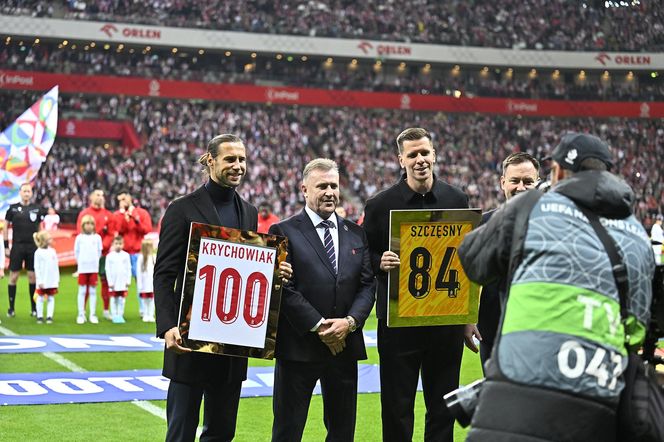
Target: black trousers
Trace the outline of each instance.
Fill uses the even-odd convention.
[[[485,373],[485,367],[486,361],[490,358],[493,346],[497,336],[499,327],[502,308],[501,307],[501,295],[504,296],[500,290],[498,282],[483,287],[480,300],[479,315],[477,327],[483,339],[480,345],[480,357],[483,373]]]
[[[182,383],[171,380],[167,396],[167,415],[168,429],[165,441],[172,442],[194,441],[199,420],[201,400],[203,400],[204,409],[203,428],[200,441],[230,441],[234,438],[235,432],[240,393],[242,381],[204,386]]]
[[[493,337],[487,338],[484,337],[484,334],[482,334],[483,339],[479,346],[480,359],[482,367],[483,374],[486,375],[486,371],[485,366],[486,362],[490,359],[494,343]]]
[[[274,418],[272,432],[272,441],[285,442],[301,441],[304,430],[311,398],[316,382],[320,380],[324,411],[324,423],[327,430],[326,441],[352,441],[354,437],[357,401],[357,362],[353,360],[345,360],[337,357],[325,362],[302,362],[276,359],[273,404]]]
[[[411,442],[413,434],[415,397],[420,373],[426,409],[424,441],[453,441],[454,420],[444,404],[443,395],[459,387],[459,376],[463,347],[463,334],[464,326],[451,326],[388,328],[385,320],[379,319],[378,338],[378,346],[380,359],[381,391],[381,406],[383,441]]]

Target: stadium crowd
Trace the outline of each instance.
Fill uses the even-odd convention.
[[[21,40],[11,39],[0,50],[0,65],[10,66],[14,69],[93,75],[135,76],[171,80],[235,83],[273,84],[338,89],[448,95],[458,91],[461,95],[474,96],[574,100],[635,100],[652,101],[664,99],[664,83],[659,76],[652,78],[650,72],[630,73],[616,71],[612,73],[586,72],[581,79],[578,72],[542,71],[533,75],[530,69],[524,69],[435,66],[427,68],[413,64],[405,68],[389,63],[330,61],[324,58],[301,61],[299,57],[290,62],[284,57],[262,55],[252,59],[249,54],[197,53],[172,53],[170,49],[156,48],[141,53],[129,48],[116,49],[70,43],[66,46],[52,42],[42,42],[30,45]]]
[[[484,46],[521,49],[639,51],[660,49],[664,41],[664,3],[656,1],[625,2],[585,1],[515,0],[482,1],[390,0],[370,8],[365,4],[347,0],[276,1],[252,0],[237,2],[226,0],[203,1],[161,0],[138,2],[130,0],[59,0],[52,2],[37,0],[10,0],[0,8],[1,13],[59,17],[88,20],[126,22],[235,31],[343,38],[359,38],[470,46]]]
[[[624,178],[633,188],[636,196],[635,214],[640,221],[647,225],[664,211],[664,190],[661,164],[664,159],[664,129],[658,120],[646,118],[634,119],[608,118],[525,118],[515,115],[460,114],[398,110],[273,105],[269,103],[251,104],[135,97],[118,94],[113,96],[90,96],[65,92],[60,98],[60,116],[66,118],[86,118],[124,120],[132,123],[141,141],[141,147],[133,150],[115,143],[98,140],[73,140],[59,132],[56,142],[35,179],[36,211],[45,212],[45,207],[60,212],[80,212],[90,201],[89,211],[100,214],[106,225],[96,224],[93,216],[81,216],[82,233],[75,238],[77,242],[97,242],[97,253],[90,262],[97,264],[102,251],[101,238],[94,233],[97,226],[111,238],[116,233],[112,227],[120,226],[138,233],[140,221],[133,203],[148,211],[156,222],[160,220],[169,203],[201,186],[207,180],[197,164],[208,140],[219,133],[233,133],[245,141],[249,165],[246,177],[236,190],[231,183],[238,182],[237,167],[242,161],[243,150],[234,138],[215,159],[217,146],[212,141],[208,157],[203,157],[211,172],[227,189],[212,183],[208,190],[211,197],[201,207],[196,195],[183,198],[171,205],[164,218],[156,273],[138,263],[152,258],[152,247],[143,247],[150,241],[139,243],[141,254],[134,253],[137,269],[145,275],[137,277],[137,291],[144,300],[156,295],[158,310],[157,335],[166,339],[164,376],[171,378],[167,403],[170,436],[179,431],[196,432],[200,396],[205,395],[204,439],[215,431],[214,427],[228,426],[234,433],[235,425],[232,413],[237,414],[237,402],[246,365],[237,358],[229,358],[227,370],[224,359],[216,357],[215,370],[208,370],[213,360],[191,359],[184,355],[174,356],[182,351],[177,317],[171,314],[182,296],[173,289],[181,285],[181,277],[174,277],[185,257],[186,225],[201,218],[190,217],[190,210],[218,210],[222,224],[243,228],[247,226],[235,192],[256,205],[269,202],[278,217],[288,217],[303,208],[303,190],[311,209],[314,198],[319,206],[328,206],[329,211],[316,211],[318,217],[330,215],[333,207],[321,199],[321,192],[336,194],[337,167],[327,173],[335,179],[323,178],[323,170],[313,169],[313,178],[308,177],[302,186],[300,170],[314,156],[336,160],[341,178],[341,203],[349,219],[356,220],[363,216],[362,210],[368,198],[397,181],[402,171],[396,156],[395,136],[406,126],[427,128],[433,136],[435,162],[428,143],[423,144],[417,129],[415,138],[405,138],[411,145],[400,142],[399,147],[412,153],[405,162],[409,183],[420,157],[432,159],[436,177],[458,187],[470,197],[470,206],[488,210],[497,206],[505,199],[505,192],[500,186],[501,161],[510,153],[525,151],[540,159],[551,154],[565,132],[588,132],[598,135],[611,146],[611,156],[615,162],[614,172]],[[663,2],[628,1],[621,7],[602,6],[615,3],[593,0],[584,2],[533,0],[461,1],[442,2],[435,0],[388,0],[369,9],[365,5],[343,0],[333,2],[313,0],[301,4],[292,0],[252,0],[236,3],[225,0],[202,1],[198,0],[153,0],[149,2],[130,0],[57,0],[53,2],[38,0],[11,0],[0,6],[0,13],[9,13],[97,20],[130,21],[163,25],[201,27],[242,31],[319,36],[375,38],[398,41],[409,35],[408,41],[513,48],[580,50],[659,50],[664,42]],[[244,60],[242,55],[224,58],[219,54],[213,57],[201,50],[195,55],[180,52],[176,57],[163,51],[144,49],[141,57],[135,48],[111,48],[77,51],[74,44],[63,43],[56,49],[54,43],[26,45],[20,42],[17,46],[8,36],[0,51],[0,66],[9,66],[13,69],[33,69],[69,73],[104,74],[218,82],[301,85],[331,88],[442,94],[567,99],[661,100],[664,94],[661,82],[649,80],[644,73],[629,81],[622,81],[616,72],[601,78],[598,72],[586,81],[577,81],[572,72],[530,75],[526,71],[505,73],[504,68],[464,69],[462,75],[457,67],[435,67],[425,74],[420,66],[410,66],[400,74],[373,68],[370,63],[350,69],[341,65],[333,68],[319,60],[315,63],[279,63],[263,55],[255,61]],[[381,375],[383,436],[397,433],[389,430],[391,424],[405,419],[391,419],[386,410],[396,416],[412,417],[412,406],[398,407],[393,405],[404,402],[403,385],[411,383],[413,396],[419,373],[434,373],[425,384],[430,386],[446,380],[434,389],[439,400],[443,395],[443,387],[447,390],[457,387],[462,349],[462,327],[427,327],[424,334],[413,334],[416,330],[399,329],[388,331],[379,301],[387,299],[385,273],[378,275],[377,302]],[[293,413],[281,411],[294,396],[291,379],[309,381],[321,366],[326,373],[320,377],[323,385],[339,386],[338,377],[347,385],[342,391],[346,397],[357,387],[356,366],[348,366],[343,355],[332,362],[293,364],[280,348],[288,345],[288,335],[280,331],[276,367],[277,378],[273,406],[275,416],[273,436],[290,421]],[[334,306],[333,315],[320,311],[323,317],[313,329],[307,324],[299,335],[315,330],[325,337],[334,324],[341,323],[341,339],[330,343],[321,338],[335,356],[343,349],[348,336],[357,337],[358,359],[365,358],[361,333],[350,335],[358,324],[362,325],[374,301],[374,287],[365,250],[353,249],[352,254],[359,250],[365,258],[354,260],[360,266],[366,309],[361,317],[352,311],[342,313]],[[105,277],[102,276],[102,298],[108,303],[103,291],[106,279],[111,297],[110,313],[104,305],[104,314],[115,323],[124,323],[125,298],[129,290],[133,263],[123,248],[123,237],[130,238],[123,233],[113,239],[112,251],[106,255]],[[312,300],[321,289],[337,290],[339,281],[348,280],[353,273],[336,265],[342,255],[328,229],[335,223],[313,223],[325,229],[324,243],[330,262],[324,264],[332,272],[323,286],[318,277],[292,279],[288,286]],[[375,232],[387,213],[382,207],[380,216],[376,216],[375,198],[367,207],[365,230],[356,240],[368,242],[371,255],[382,254],[380,269],[388,272],[398,266],[398,254],[385,250],[386,242],[375,240],[384,232]],[[391,194],[384,193],[380,205],[396,203],[408,193],[411,204],[416,196],[428,190],[435,192],[427,205],[442,206],[456,198],[461,202],[448,207],[465,207],[466,199],[460,190],[445,189],[440,185],[422,187],[422,181],[416,187],[406,184]],[[95,309],[97,274],[84,270],[77,250],[78,269],[78,324],[99,322]],[[8,125],[40,96],[41,92],[0,90],[0,130]],[[431,254],[425,249],[429,259],[421,252],[411,254],[412,279],[421,273],[421,288],[408,288],[413,296],[424,297],[428,292],[428,270],[412,260],[430,261]],[[37,274],[37,311],[31,306],[39,324],[43,322],[40,305],[49,294],[46,323],[52,323],[54,287],[42,285]],[[554,171],[566,161],[578,166],[589,146],[568,146],[564,149],[576,148],[555,156]],[[584,427],[590,435],[596,427],[612,434],[612,414],[600,412],[592,427],[582,420],[577,426]],[[644,257],[637,253],[632,268],[639,275],[648,275],[648,266],[652,267],[649,246],[643,243]],[[534,254],[536,260],[552,250],[554,255],[574,253],[576,248],[555,247],[538,237],[534,240],[545,246]],[[440,278],[450,297],[460,289],[456,271],[451,269],[449,278],[441,273]],[[552,320],[560,319],[561,302],[552,309],[551,296],[546,299],[547,305],[538,305],[541,300],[536,297],[529,301],[538,309],[550,311]],[[92,192],[100,188],[111,197],[106,199],[110,210],[120,209],[112,220],[101,211],[100,192]],[[647,286],[639,298],[629,299],[631,305],[649,306],[649,278],[639,278]],[[205,387],[200,387],[201,377],[209,373],[215,375],[228,372],[229,381],[205,383]],[[19,272],[10,273],[9,291],[10,305],[7,315],[13,318],[16,287],[12,280]],[[12,221],[11,208],[6,220],[13,223],[12,256],[17,254],[20,228]],[[527,165],[533,172],[512,180],[513,186],[532,186],[534,167]],[[479,241],[480,250],[494,234],[491,229],[502,212],[498,212],[483,231],[492,233]],[[441,341],[449,350],[442,358],[420,357],[424,352],[432,353],[440,349]],[[334,397],[329,400],[336,408],[355,408],[355,403]],[[143,321],[154,322],[153,309],[141,301]],[[574,296],[569,302],[577,305],[566,310],[579,313],[588,307]],[[564,285],[569,293],[569,281],[554,275],[549,285]],[[288,250],[308,250],[311,246],[308,242],[300,249],[291,235]],[[594,159],[609,163],[606,147],[602,142],[601,152]],[[426,425],[425,434],[430,435],[440,423],[435,419]],[[621,352],[628,346],[613,336],[614,349]],[[91,290],[89,318],[85,316],[86,290]],[[55,250],[51,249],[54,274],[60,275]],[[49,239],[47,232],[42,241],[35,241],[40,249],[48,249]],[[300,266],[308,271],[313,269],[310,260],[303,259],[300,254]],[[282,309],[281,315],[300,314],[299,308],[286,305],[292,312]],[[427,402],[427,416],[442,416]],[[452,437],[452,419],[442,415],[446,421],[450,441]],[[541,177],[546,180],[549,165],[543,160]],[[226,408],[212,419],[212,412],[220,403]],[[613,287],[613,278],[609,272],[608,280],[592,282],[598,287],[606,281]],[[566,399],[555,398],[562,404],[576,404],[568,394]],[[570,386],[566,392],[579,393],[575,383],[561,383]],[[612,190],[619,189],[614,195],[624,195],[623,185],[616,183]],[[541,327],[525,327],[521,332],[542,332]],[[542,413],[542,421],[550,424],[551,412]],[[590,336],[604,339],[608,334],[601,330]],[[228,196],[232,192],[236,205],[217,196]],[[547,347],[548,355],[555,354],[558,343]],[[540,264],[545,274],[550,260],[542,259]],[[579,266],[585,283],[587,270],[582,262]],[[577,408],[590,408],[584,396]],[[542,378],[557,383],[561,378],[557,375]],[[594,386],[594,375],[588,368],[585,373]],[[570,425],[561,425],[560,435],[568,433]],[[522,408],[526,411],[533,403],[530,396]],[[597,404],[605,405],[605,396],[597,395]],[[470,436],[481,427],[474,420]],[[15,210],[27,218],[27,211],[19,206]],[[29,216],[33,225],[39,225],[38,217]],[[592,186],[596,196],[606,190]],[[531,256],[523,259],[529,266],[534,262]],[[281,320],[280,330],[292,323]],[[412,381],[402,381],[408,370]],[[497,252],[486,259],[495,261],[495,256],[505,253]],[[293,276],[290,272],[279,277],[287,280]],[[141,280],[150,281],[150,288],[141,285]],[[560,372],[568,377],[559,358]],[[543,197],[556,199],[557,191]],[[641,332],[646,323],[637,318]],[[630,232],[643,232],[635,224]],[[448,247],[446,258],[457,249]],[[31,299],[35,286],[33,282],[29,287]],[[306,341],[293,339],[295,347]],[[449,260],[440,266],[447,272]],[[619,209],[625,213],[625,204],[622,200]],[[524,378],[533,374],[530,365]],[[620,361],[625,367],[626,359],[624,352]],[[355,416],[354,409],[351,418],[354,432]],[[353,303],[353,310],[363,310],[355,307],[360,294]],[[533,361],[540,355],[530,351]],[[563,171],[557,177],[572,176]],[[506,277],[496,270],[494,277]],[[615,372],[612,380],[617,382],[619,373]],[[516,395],[510,395],[509,400],[514,404]],[[522,383],[517,387],[523,390],[528,384]],[[579,416],[571,413],[570,422]],[[30,184],[21,186],[26,193]],[[350,224],[345,230],[358,229]],[[287,222],[278,226],[291,228]],[[509,245],[504,242],[503,247],[509,252]],[[462,256],[463,244],[457,251]],[[603,295],[598,288],[593,294]],[[278,388],[286,385],[286,393]],[[629,252],[639,251],[636,245]],[[236,172],[229,170],[232,162]],[[524,355],[515,353],[513,359]],[[15,267],[11,258],[10,270]],[[569,332],[569,337],[580,338]],[[193,397],[188,404],[184,399]],[[468,324],[466,331],[475,325]],[[314,178],[318,184],[313,188]],[[550,407],[559,410],[565,407]]]
[[[82,208],[86,202],[84,198],[94,187],[101,187],[111,194],[121,188],[128,188],[144,208],[148,208],[156,222],[173,198],[195,189],[204,181],[193,166],[210,138],[219,132],[233,132],[246,140],[252,163],[248,176],[238,191],[252,202],[270,201],[276,214],[282,217],[291,215],[302,207],[299,172],[307,161],[316,156],[324,156],[337,160],[347,191],[343,203],[351,218],[358,219],[364,202],[369,196],[393,183],[399,175],[399,165],[395,158],[394,131],[405,123],[429,128],[436,136],[437,156],[437,174],[443,179],[462,188],[470,195],[471,205],[488,209],[496,206],[503,200],[497,177],[503,157],[514,151],[526,151],[539,158],[547,156],[564,131],[586,131],[598,134],[612,146],[617,163],[616,171],[632,185],[637,195],[637,215],[644,219],[664,210],[664,178],[659,166],[664,160],[664,129],[653,119],[591,119],[518,118],[488,115],[428,113],[398,110],[298,107],[253,105],[115,97],[67,96],[61,97],[60,112],[76,115],[76,109],[84,109],[87,116],[98,118],[122,118],[131,120],[144,142],[143,148],[128,153],[120,146],[70,143],[65,141],[56,143],[39,174],[36,188],[38,201],[59,211]],[[29,93],[2,93],[0,109],[25,109],[39,96]],[[17,115],[6,112],[0,115],[0,122],[5,128]]]

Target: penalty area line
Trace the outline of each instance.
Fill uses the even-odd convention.
[[[41,354],[47,358],[73,372],[82,373],[87,372],[87,370],[59,354],[52,352],[42,352]],[[9,329],[5,327],[0,326],[0,333],[6,336],[15,337],[19,336],[18,334]]]
[[[130,402],[131,403],[151,414],[164,420],[166,420],[166,410],[147,401],[139,400],[135,400]]]
[[[73,372],[80,373],[86,373],[87,370],[61,355],[53,352],[43,352],[42,354],[49,359],[64,367]]]
[[[51,352],[42,352],[41,354],[72,372],[81,373],[85,373],[88,371],[72,361],[57,353]],[[130,403],[155,416],[164,420],[166,420],[166,410],[147,401],[133,400]],[[0,334],[5,336],[16,337],[20,335],[7,328],[0,326]],[[199,426],[198,433],[202,430]]]
[[[13,337],[20,336],[9,329],[8,329],[4,327],[0,326],[0,334],[7,336]]]

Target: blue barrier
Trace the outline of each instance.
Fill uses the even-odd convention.
[[[0,374],[0,405],[28,405],[127,401],[140,400],[165,400],[169,381],[161,375],[161,370],[129,370],[116,372],[54,373],[22,373]],[[248,375],[242,386],[241,397],[272,396],[274,373],[274,367],[249,367]],[[358,393],[380,392],[378,365],[360,364],[358,368]],[[313,394],[320,394],[320,386],[317,385]]]
[[[59,353],[70,352],[110,352],[133,351],[162,351],[164,346],[163,340],[148,334],[114,335],[92,335],[39,335],[4,337],[0,337],[0,354],[7,353],[30,353],[53,352]],[[377,342],[376,337],[376,331],[364,331],[366,347],[375,347]]]

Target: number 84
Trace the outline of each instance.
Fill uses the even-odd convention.
[[[430,274],[432,257],[430,252],[425,247],[417,247],[410,253],[410,267],[411,271],[408,280],[408,289],[411,295],[417,299],[424,298],[429,294],[431,282],[431,278]],[[440,265],[438,271],[435,282],[435,289],[439,291],[447,290],[449,298],[456,298],[460,287],[457,270],[450,268],[452,260],[456,252],[456,247],[447,247]]]

